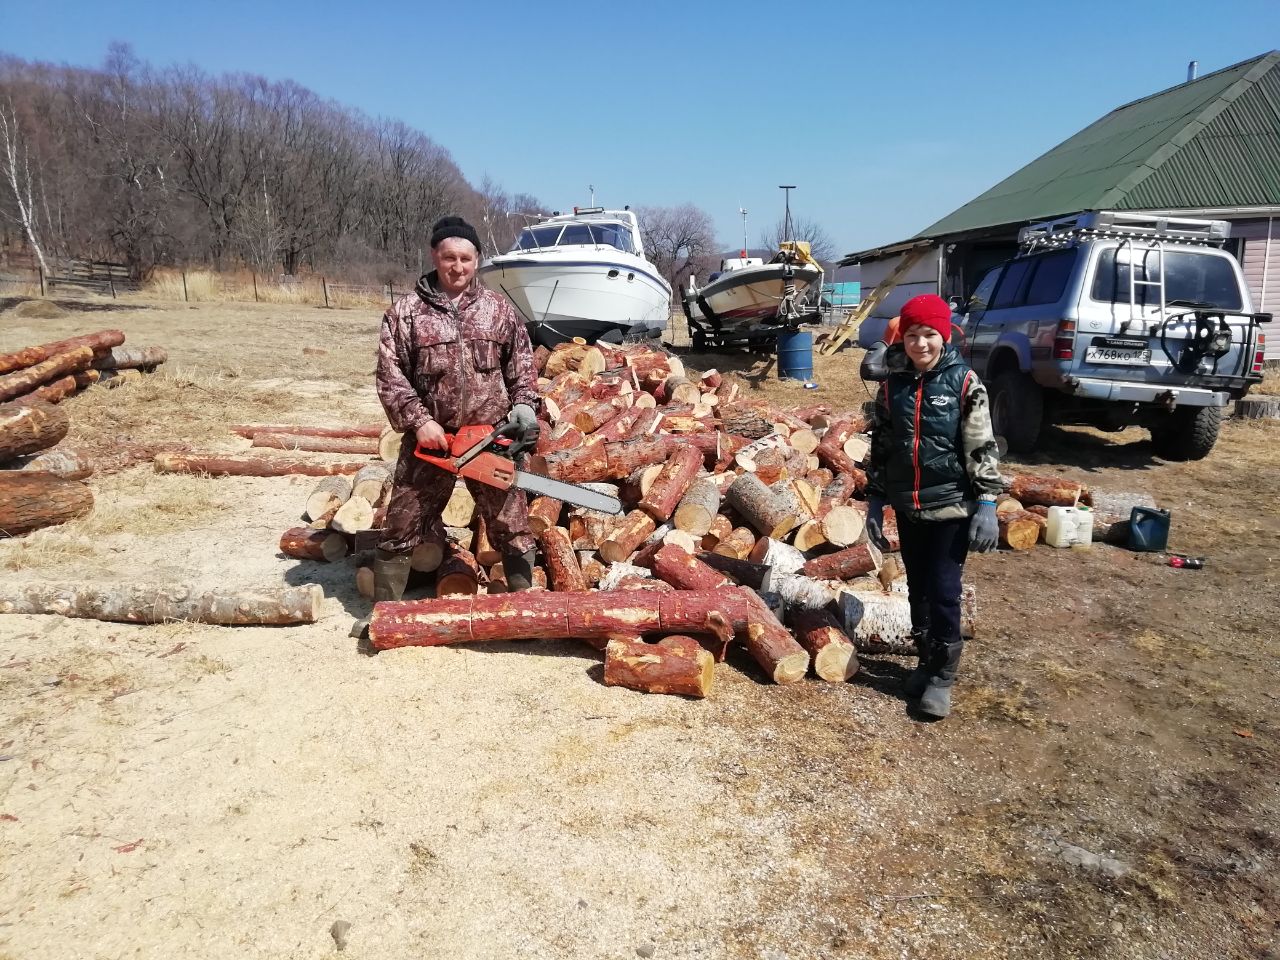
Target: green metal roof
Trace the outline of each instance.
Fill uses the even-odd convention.
[[[1274,51],[1117,108],[960,208],[917,234],[917,239],[937,237],[1096,209],[1164,209],[1280,205],[1280,51]]]

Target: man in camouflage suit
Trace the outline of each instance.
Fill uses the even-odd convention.
[[[429,450],[447,451],[445,435],[468,425],[514,422],[527,442],[537,439],[536,376],[530,339],[520,318],[505,298],[480,286],[475,277],[482,249],[475,229],[460,217],[444,217],[434,226],[431,241],[434,270],[421,278],[412,293],[397,300],[384,316],[380,337],[376,381],[377,392],[391,425],[406,434],[394,475],[384,534],[374,557],[375,601],[401,599],[410,570],[410,554],[421,542],[445,543],[441,513],[453,491],[455,476],[414,456],[415,444]],[[534,558],[534,540],[529,531],[526,495],[518,489],[503,490],[466,480],[493,545],[501,550],[509,590],[529,589]]]

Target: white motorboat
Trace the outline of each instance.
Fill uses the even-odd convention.
[[[645,257],[636,215],[628,209],[618,211],[596,207],[576,208],[572,214],[554,215],[523,230],[510,251],[485,261],[478,271],[481,281],[491,290],[505,294],[525,320],[533,343],[551,347],[574,337],[620,343],[624,338],[658,337],[668,324],[672,289]]]
[[[720,270],[712,274],[704,286],[698,287],[693,276],[681,297],[695,347],[739,341],[765,340],[776,336],[779,330],[805,322],[816,322],[816,307],[807,302],[811,287],[820,280],[823,270],[810,256],[808,243],[789,241],[783,243],[777,254],[767,262],[762,258],[742,256],[722,259]]]

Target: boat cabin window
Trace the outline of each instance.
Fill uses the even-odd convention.
[[[549,227],[527,228],[522,231],[516,245],[513,249],[526,250],[554,246],[562,228],[558,225]]]
[[[629,253],[636,253],[631,230],[625,225],[613,223],[571,223],[562,227],[557,226],[526,228],[521,234],[513,250],[528,250],[555,246],[576,245],[601,245],[610,246]]]

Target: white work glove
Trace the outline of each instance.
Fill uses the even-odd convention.
[[[540,430],[534,409],[528,404],[520,403],[513,407],[508,417],[508,422],[516,426],[520,431],[519,440],[522,444],[532,448],[538,439]]]

